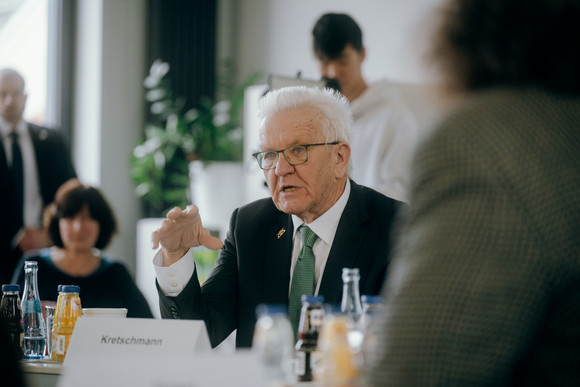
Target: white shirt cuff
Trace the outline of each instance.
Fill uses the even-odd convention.
[[[162,266],[162,253],[160,249],[153,258],[153,263],[158,283],[163,293],[167,296],[175,297],[181,293],[181,292],[190,280],[194,273],[195,265],[192,254],[190,249],[181,259],[171,265],[166,267]]]

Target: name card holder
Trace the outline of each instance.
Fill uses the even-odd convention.
[[[84,317],[77,320],[63,366],[67,368],[69,364],[81,362],[88,357],[111,356],[133,357],[149,355],[172,356],[183,356],[190,357],[199,352],[209,352],[211,348],[204,321],[194,320],[147,319],[127,318]]]

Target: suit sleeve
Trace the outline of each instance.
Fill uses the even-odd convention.
[[[158,288],[161,317],[166,318],[204,320],[212,346],[217,346],[236,329],[237,297],[237,249],[233,231],[238,211],[237,209],[232,216],[229,233],[213,270],[202,286],[199,282],[196,268],[192,277],[181,293],[175,297],[167,296]]]

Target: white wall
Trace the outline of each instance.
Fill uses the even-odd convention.
[[[115,211],[120,230],[105,253],[126,263],[131,272],[135,273],[136,245],[136,221],[141,217],[139,199],[133,194],[134,186],[130,177],[129,155],[141,136],[143,124],[143,87],[145,52],[145,2],[141,0],[78,0],[78,10],[76,54],[74,136],[74,160],[78,175],[83,181],[100,187]]]
[[[273,72],[282,75],[294,75],[301,70],[304,77],[318,78],[319,74],[311,49],[311,30],[318,17],[327,12],[344,12],[350,14],[361,26],[364,42],[367,49],[367,58],[363,66],[363,74],[370,81],[385,77],[397,82],[428,83],[432,77],[422,64],[422,56],[428,44],[430,25],[434,9],[444,0],[315,0],[241,0],[236,4],[228,4],[230,9],[237,5],[237,23],[235,34],[239,76],[243,77],[256,70],[261,70],[266,74]]]

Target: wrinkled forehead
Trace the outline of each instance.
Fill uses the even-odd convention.
[[[324,134],[323,122],[324,124],[323,115],[318,108],[310,106],[303,106],[299,107],[278,111],[265,119],[259,129],[259,143],[261,147],[276,141],[292,141],[292,139],[305,138],[318,138]]]

